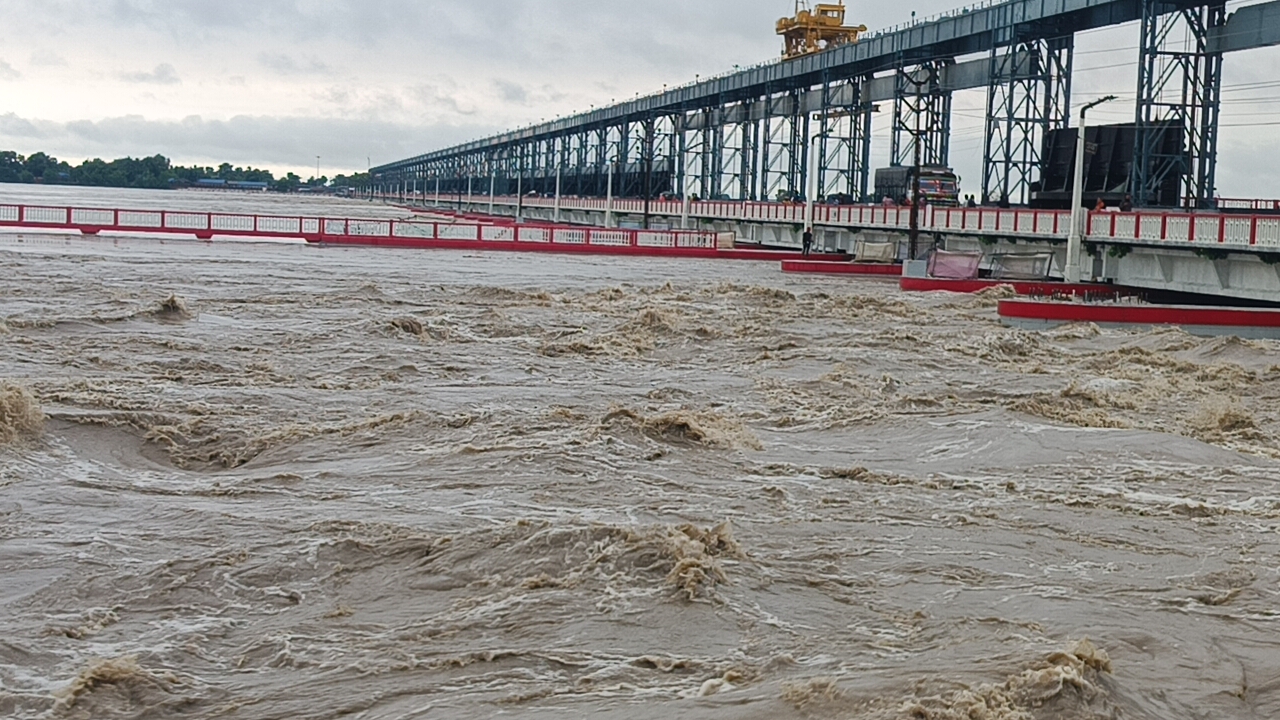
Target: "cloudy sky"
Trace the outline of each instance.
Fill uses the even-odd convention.
[[[183,164],[229,162],[313,175],[318,154],[323,174],[350,172],[523,124],[564,115],[768,59],[781,50],[772,25],[791,9],[792,0],[491,0],[484,2],[429,0],[0,0],[0,148],[28,154],[41,149],[67,160],[162,153]],[[1227,59],[1220,194],[1280,197],[1280,125],[1264,125],[1280,107],[1280,47],[1237,54]],[[1078,44],[1076,98],[1081,101],[1112,91],[1130,101],[1099,113],[1099,121],[1131,121],[1136,82],[1136,25],[1082,35]],[[971,90],[957,95],[953,162],[974,190],[979,180],[985,93]],[[914,3],[850,2],[852,21],[880,28],[957,7],[955,0],[919,0]],[[887,154],[887,112],[876,119],[880,163]]]

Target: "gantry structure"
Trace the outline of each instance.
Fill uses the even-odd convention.
[[[1052,131],[1070,128],[1075,37],[1081,32],[1135,21],[1140,23],[1134,142],[1128,188],[1138,206],[1209,207],[1214,198],[1223,56],[1233,51],[1280,44],[1280,0],[1243,7],[1228,16],[1224,0],[1011,0],[955,11],[789,59],[782,59],[571,117],[516,130],[373,168],[372,183],[383,191],[464,193],[555,193],[588,197],[656,198],[668,193],[711,199],[770,200],[803,196],[814,172],[818,196],[845,195],[868,200],[873,119],[881,110],[890,119],[890,164],[914,163],[917,145],[923,164],[949,166],[953,92],[986,88],[987,104],[981,195],[985,202],[1026,203],[1037,187],[1046,158],[1045,137]]]

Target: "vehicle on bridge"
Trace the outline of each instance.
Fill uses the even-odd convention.
[[[938,166],[922,166],[920,170],[920,193],[926,204],[943,207],[959,207],[959,178],[951,168]],[[903,203],[913,200],[916,168],[912,166],[899,166],[877,169],[875,173],[875,199],[880,200],[887,198],[896,203]]]

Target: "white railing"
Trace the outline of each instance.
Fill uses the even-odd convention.
[[[120,231],[186,232],[208,239],[215,234],[303,238],[314,241],[385,238],[565,244],[655,248],[716,248],[716,232],[587,228],[534,221],[517,226],[508,219],[403,220],[355,219],[213,213],[174,212],[151,210],[0,205],[0,226],[72,229],[85,232]],[[1232,249],[1271,252],[1280,247],[1280,215],[1164,212],[1102,212],[1089,213],[1089,241],[1191,247],[1216,246]],[[1062,240],[1070,228],[1069,212],[989,208],[927,208],[920,210],[919,225],[926,232]],[[807,211],[805,205],[791,203],[651,201],[650,214],[671,218],[687,214],[691,218],[802,224]],[[814,206],[814,224],[825,227],[903,231],[910,226],[910,208],[866,205],[846,206]],[[602,210],[608,203],[598,199],[562,198],[561,210]],[[643,201],[620,200],[612,206],[619,215],[644,212]],[[553,207],[554,201],[544,197],[518,200],[528,207]],[[517,198],[494,198],[495,205],[514,206]]]
[[[1199,213],[1149,211],[1131,212],[1102,211],[1089,213],[1087,238],[1092,242],[1167,245],[1220,245],[1243,250],[1280,247],[1280,215],[1241,215],[1208,211]],[[921,210],[920,229],[929,232],[1064,241],[1070,229],[1070,212],[1025,209],[928,207]],[[803,224],[807,210],[804,204],[730,201],[652,201],[649,215],[671,218],[687,216],[691,219]],[[903,230],[909,228],[911,210],[905,207],[870,205],[837,206],[816,205],[812,211],[815,226],[833,228]],[[587,210],[604,212],[608,203],[600,199],[561,198],[561,211]],[[643,201],[615,200],[611,208],[614,214],[631,215],[643,212]],[[527,208],[555,206],[553,199],[527,197],[520,202]],[[515,197],[496,197],[493,204],[506,207],[518,203]],[[1247,201],[1260,208],[1274,202],[1280,209],[1280,201]],[[655,236],[645,235],[645,245],[662,242]]]

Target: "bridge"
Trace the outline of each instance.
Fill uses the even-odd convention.
[[[555,193],[589,197],[656,198],[668,193],[712,199],[754,201],[808,194],[811,179],[817,196],[845,195],[868,200],[873,119],[882,103],[891,106],[890,164],[911,165],[918,154],[925,165],[949,165],[952,93],[963,89],[986,88],[987,106],[981,194],[984,203],[1028,204],[1048,161],[1044,140],[1051,131],[1070,129],[1075,37],[1082,32],[1135,21],[1141,23],[1133,146],[1127,186],[1137,206],[1213,207],[1224,56],[1237,51],[1280,44],[1280,0],[1240,8],[1229,15],[1222,0],[1011,0],[972,7],[865,36],[860,42],[796,59],[775,61],[608,107],[383,165],[372,171],[376,191],[384,193],[495,191],[499,194]]]

